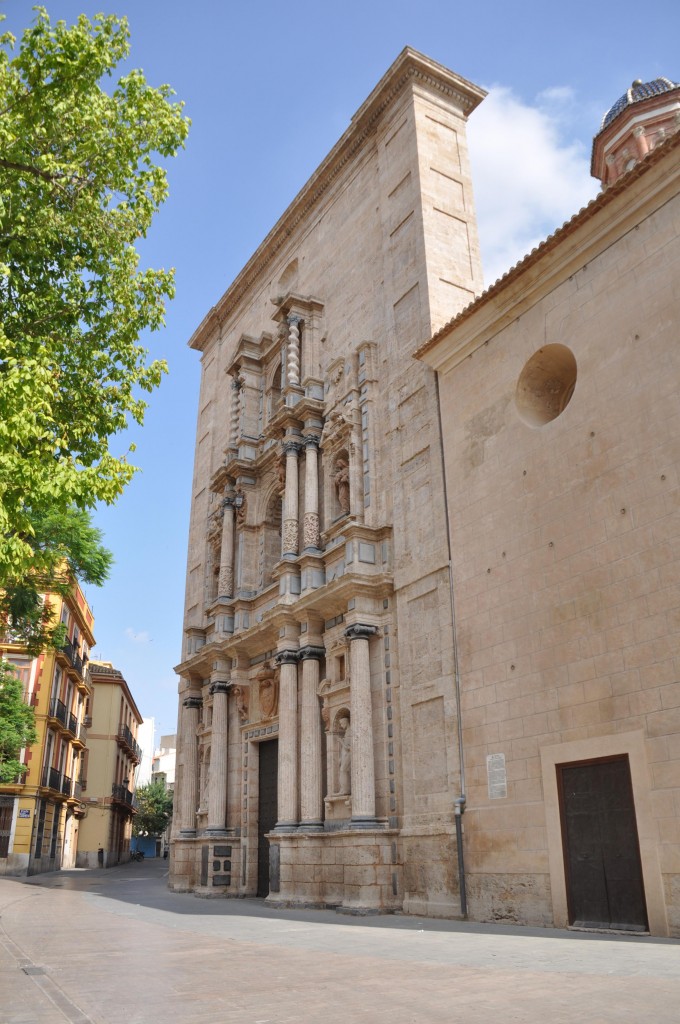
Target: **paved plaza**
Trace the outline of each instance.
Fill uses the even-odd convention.
[[[398,1024],[560,1022],[678,1024],[680,1003],[680,942],[669,940],[428,920],[399,916],[354,917],[319,911],[274,910],[260,900],[204,900],[167,891],[167,862],[157,860],[105,870],[78,870],[0,881],[0,1024],[190,1024],[331,1024],[364,1021]]]

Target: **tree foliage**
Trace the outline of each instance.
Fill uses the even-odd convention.
[[[5,661],[0,661],[0,783],[6,784],[15,781],[19,775],[25,772],[26,768],[18,759],[20,750],[36,741],[36,734],[34,724],[34,709],[25,703],[23,696],[23,684],[13,670],[11,664]]]
[[[18,578],[9,578],[0,594],[0,624],[7,637],[24,648],[28,654],[35,656],[48,647],[62,647],[67,633],[63,624],[55,621],[50,603],[43,600],[43,594],[49,592],[67,597],[76,581],[102,586],[108,576],[113,556],[101,543],[101,531],[92,525],[87,511],[71,507],[63,513],[54,512],[32,516],[32,534],[27,538],[34,551],[33,568]]]
[[[167,791],[163,782],[158,781],[139,787],[136,791],[137,812],[133,821],[133,835],[160,837],[165,831],[172,815],[173,797],[172,793]]]
[[[113,503],[135,471],[126,454],[114,455],[110,445],[131,419],[142,424],[146,404],[140,395],[157,387],[166,368],[162,361],[149,361],[147,350],[139,344],[140,333],[162,326],[166,299],[173,295],[173,270],[141,268],[135,244],[146,235],[153,217],[168,193],[164,162],[183,146],[189,123],[167,85],[152,89],[137,69],[111,82],[114,68],[129,55],[129,34],[126,19],[99,15],[91,22],[83,15],[72,27],[61,21],[52,25],[44,8],[37,8],[36,20],[23,34],[19,47],[9,32],[0,37],[0,584],[20,586],[26,578],[50,576],[56,551],[70,550],[65,535],[80,522],[77,514],[100,502]],[[70,538],[88,544],[93,535],[76,531]],[[56,549],[48,543],[56,528]]]

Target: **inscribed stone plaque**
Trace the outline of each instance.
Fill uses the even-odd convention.
[[[501,799],[507,797],[507,774],[504,753],[486,755],[489,799]]]

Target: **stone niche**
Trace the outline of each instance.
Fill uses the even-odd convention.
[[[350,734],[351,726],[349,661],[349,653],[344,637],[330,644],[326,665],[328,676],[320,681],[318,693],[322,700],[322,717],[325,729],[326,751],[326,781],[325,812],[326,829],[330,830],[349,820],[352,812],[351,790]]]

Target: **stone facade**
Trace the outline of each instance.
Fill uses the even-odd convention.
[[[454,581],[467,799],[465,845],[469,912],[473,918],[563,926],[569,923],[645,929],[657,935],[680,935],[680,456],[678,323],[680,319],[680,134],[675,134],[643,159],[438,334],[419,354],[439,373]],[[624,854],[634,859],[639,848],[640,907],[632,908],[627,891],[619,906],[597,907],[596,885],[632,888],[622,865]],[[619,772],[624,783],[609,790],[606,775]]]
[[[204,895],[265,895],[272,901],[449,915],[459,913],[453,800],[461,786],[442,462],[435,373],[412,357],[413,351],[481,289],[481,276],[464,122],[485,93],[449,71],[407,48],[355,115],[349,128],[191,339],[203,362],[193,486],[181,678],[175,814],[170,886]]]

